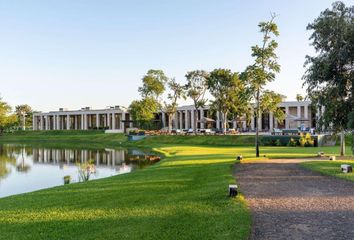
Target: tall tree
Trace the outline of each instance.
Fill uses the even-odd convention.
[[[156,113],[160,110],[162,106],[161,101],[161,95],[165,92],[166,86],[168,79],[162,70],[157,70],[151,69],[143,76],[142,81],[143,85],[138,90],[142,98],[141,100],[136,100],[131,103],[129,108],[134,121],[138,122],[139,126],[145,128],[151,128],[151,122],[154,118]]]
[[[30,124],[31,121],[28,121],[28,120],[31,120],[31,116],[33,111],[31,107],[30,106],[26,104],[22,104],[15,107],[15,112],[18,117],[22,130],[26,130],[26,122],[28,123]],[[26,120],[26,116],[27,118],[28,119],[27,122]]]
[[[274,21],[276,15],[272,14],[271,19],[266,22],[260,22],[258,25],[263,36],[263,39],[261,45],[257,45],[252,47],[252,57],[254,57],[254,64],[246,68],[246,74],[250,85],[254,92],[255,108],[255,114],[256,119],[262,116],[261,101],[261,97],[265,87],[267,83],[272,82],[275,78],[275,74],[280,72],[280,66],[277,62],[277,56],[275,51],[278,46],[278,44],[273,38],[278,36],[279,34],[278,28]],[[259,157],[259,130],[258,121],[255,121],[256,139],[255,137],[256,157]]]
[[[143,86],[138,88],[138,90],[143,98],[148,97],[152,97],[157,101],[159,102],[160,100],[161,95],[164,93],[166,85],[168,79],[162,70],[158,70],[150,69],[144,77],[142,78]]]
[[[309,39],[317,54],[316,56],[306,56],[305,66],[306,71],[303,77],[304,85],[307,85],[307,93],[315,106],[321,106],[324,110],[317,122],[319,126],[332,130],[336,133],[341,132],[341,155],[345,155],[345,150],[344,131],[346,130],[348,119],[348,114],[353,111],[354,105],[354,16],[354,6],[347,7],[343,2],[334,2],[331,9],[327,9],[319,14],[321,15],[307,26],[307,30],[313,31]]]
[[[207,99],[205,99],[205,94],[207,90],[207,80],[208,74],[206,71],[202,70],[194,70],[196,71],[191,71],[186,74],[185,76],[187,80],[187,82],[186,86],[187,90],[186,95],[190,98],[192,99],[194,106],[194,112],[195,110],[194,117],[194,131],[197,131],[198,113],[198,109],[204,107],[207,101]]]
[[[246,95],[246,86],[243,81],[239,78],[238,74],[232,72],[228,69],[215,69],[208,75],[207,80],[208,88],[211,94],[214,98],[212,101],[211,106],[212,110],[222,112],[222,129],[225,134],[228,122],[229,114],[235,115],[239,111],[241,115],[241,109],[245,109],[248,104],[248,99]]]
[[[177,101],[181,98],[186,98],[185,91],[185,86],[182,85],[176,82],[174,78],[173,78],[169,80],[167,84],[170,91],[167,98],[168,98],[169,102],[165,102],[164,105],[164,111],[167,115],[169,124],[168,125],[168,132],[171,133],[172,129],[172,120],[177,110]]]

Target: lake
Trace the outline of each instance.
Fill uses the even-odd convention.
[[[64,184],[64,176],[70,176],[70,182],[73,183],[88,180],[82,178],[82,174],[88,173],[89,180],[97,179],[122,174],[129,173],[135,169],[142,168],[154,162],[147,159],[148,154],[138,149],[62,149],[39,147],[32,147],[28,145],[6,144],[0,144],[0,197],[8,196],[21,193],[29,192],[41,189],[62,185]],[[87,170],[90,165],[90,171]]]

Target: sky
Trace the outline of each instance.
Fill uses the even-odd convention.
[[[174,0],[127,0],[44,0],[40,1],[28,0],[0,0],[0,96],[11,105],[28,104],[38,111],[52,111],[60,108],[77,109],[84,107],[103,108],[116,105],[128,106],[132,100],[139,99],[138,89],[143,75],[150,69],[162,69],[168,77],[175,77],[178,82],[184,83],[186,71],[201,69],[210,71],[216,68],[228,68],[234,71],[241,72],[252,63],[251,46],[259,44],[262,37],[257,26],[259,22],[269,20],[271,11],[275,13],[280,35],[277,39],[279,46],[277,50],[281,71],[267,88],[288,96],[288,100],[293,100],[298,93],[305,94],[302,84],[303,67],[305,56],[315,54],[309,40],[310,32],[305,29],[322,11],[331,6],[332,1],[324,0],[299,0],[295,1],[273,0]],[[346,0],[347,5],[354,5],[354,0]],[[188,100],[179,104],[189,104]]]

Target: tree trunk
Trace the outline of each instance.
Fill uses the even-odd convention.
[[[260,102],[259,104],[260,98],[260,91],[258,88],[257,93],[256,99],[257,103],[256,110],[256,115],[255,113],[256,117],[255,123],[256,135],[255,141],[256,149],[256,157],[258,157],[260,156],[259,149],[259,132],[258,119],[260,115]]]
[[[344,130],[342,130],[340,136],[340,155],[343,156],[345,155],[345,137]]]
[[[196,134],[197,132],[197,128],[198,124],[197,126],[198,122],[198,110],[196,107],[194,115],[194,130]]]
[[[223,114],[223,133],[225,134],[226,133],[227,123],[227,112],[226,112],[224,113]]]
[[[168,114],[168,122],[169,120],[168,127],[168,133],[171,134],[172,132],[172,120],[173,114],[169,113]]]

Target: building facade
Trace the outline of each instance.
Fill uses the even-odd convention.
[[[257,120],[258,122],[259,129],[266,132],[271,131],[275,128],[282,129],[288,129],[297,128],[302,125],[306,128],[314,128],[316,124],[316,115],[312,110],[310,101],[283,101],[279,107],[285,112],[285,119],[280,122],[276,119],[272,113],[265,113],[257,119],[255,117],[251,117],[251,121],[248,123],[245,116],[238,119],[228,121],[228,127],[231,128],[246,132],[255,130],[255,124]],[[177,111],[172,121],[172,127],[175,129],[179,129],[183,130],[187,129],[194,128],[195,114],[198,114],[197,129],[222,129],[222,124],[223,114],[219,112],[213,113],[210,111],[208,106],[202,109],[195,110],[194,105],[184,106],[178,107]],[[163,127],[168,127],[168,119],[165,113],[161,113],[160,119],[161,119]]]
[[[79,130],[102,129],[108,130],[112,132],[126,132],[126,129],[134,127],[133,122],[127,109],[118,106],[105,109],[94,110],[87,107],[80,110],[70,111],[63,109],[56,111],[45,113],[35,113],[33,116],[33,130]],[[259,130],[267,132],[271,131],[275,128],[282,129],[289,129],[301,127],[301,125],[307,128],[311,128],[315,127],[316,114],[312,110],[310,101],[285,101],[280,104],[280,108],[285,112],[285,119],[280,122],[276,119],[272,113],[266,113],[257,119],[251,116],[251,121],[247,122],[245,116],[237,119],[228,121],[228,127],[246,132],[255,130],[255,122],[258,121]],[[194,105],[178,107],[177,111],[172,121],[172,128],[184,130],[194,128],[195,114],[198,114],[197,129],[221,129],[223,116],[220,112],[212,113],[207,106],[195,112]],[[161,122],[162,128],[167,128],[169,124],[167,115],[162,112],[156,115],[156,120]]]
[[[110,130],[113,132],[125,132],[126,128],[132,127],[132,122],[129,114],[124,108],[118,107],[112,107],[105,109],[96,109],[94,110],[87,107],[80,110],[70,111],[63,109],[59,109],[59,111],[54,111],[45,113],[39,112],[33,114],[33,130],[82,130],[103,129]]]

